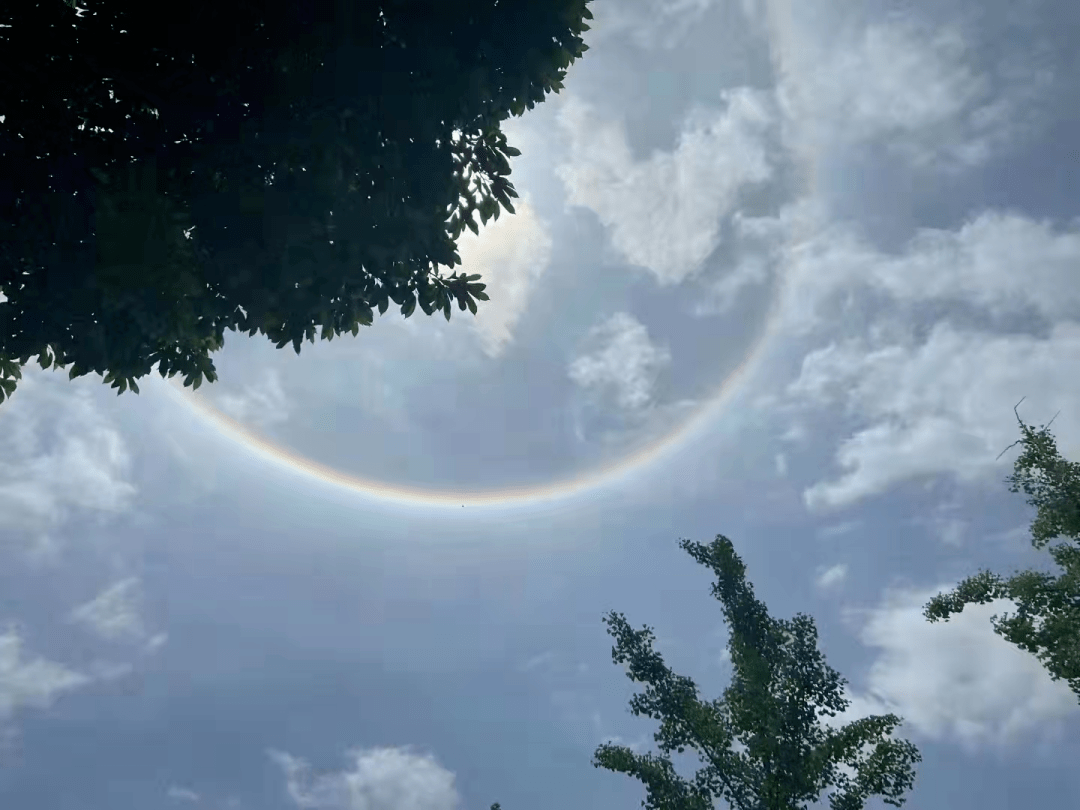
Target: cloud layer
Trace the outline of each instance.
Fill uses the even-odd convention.
[[[677,284],[694,275],[719,244],[721,220],[734,210],[744,186],[766,182],[774,172],[762,137],[774,120],[768,96],[746,87],[721,93],[723,108],[710,110],[700,109],[688,119],[678,144],[672,152],[657,152],[643,162],[634,161],[622,123],[600,119],[595,111],[581,99],[571,96],[562,105],[558,120],[570,139],[568,162],[555,170],[565,186],[567,204],[591,209],[610,232],[611,245],[628,263],[647,269],[661,285]]]
[[[269,755],[283,769],[288,795],[298,808],[317,810],[456,810],[460,799],[454,785],[454,774],[442,767],[432,756],[418,754],[402,748],[377,748],[348,752],[352,768],[311,777],[309,765],[303,760],[283,752],[273,751]]]
[[[944,585],[934,589],[902,589],[888,591],[881,604],[867,611],[849,611],[849,619],[861,623],[860,640],[878,651],[866,679],[866,692],[855,701],[848,715],[874,714],[893,711],[903,717],[906,725],[925,738],[955,742],[971,752],[984,746],[1002,750],[1020,741],[1060,732],[1060,720],[1076,717],[1079,709],[1075,696],[1064,682],[1053,681],[1036,658],[995,635],[989,617],[1014,610],[1014,605],[1007,600],[970,606],[947,622],[928,623],[922,615],[923,606],[933,596],[954,586]]]

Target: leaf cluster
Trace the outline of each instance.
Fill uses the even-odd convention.
[[[353,333],[394,304],[406,318],[419,306],[426,313],[477,310],[476,300],[489,300],[477,275],[440,273],[461,263],[455,245],[462,231],[514,210],[509,158],[521,154],[507,143],[499,125],[561,89],[567,67],[584,52],[588,0],[487,0],[462,6],[427,0],[390,0],[376,5],[330,0],[308,3],[196,0],[165,26],[157,9],[133,0],[85,1],[80,9],[64,3],[9,4],[0,14],[0,66],[11,79],[0,90],[0,286],[0,401],[14,390],[16,368],[36,357],[43,367],[71,367],[71,377],[97,372],[122,392],[156,367],[163,377],[180,374],[192,388],[217,377],[210,354],[223,346],[225,330],[266,335],[278,348]]]
[[[710,546],[683,540],[680,546],[717,575],[711,593],[720,601],[730,632],[729,647],[735,677],[720,699],[703,701],[692,679],[674,674],[652,647],[655,637],[649,626],[634,631],[622,615],[613,611],[604,619],[616,643],[611,652],[615,663],[625,665],[629,679],[646,685],[629,703],[632,713],[661,721],[654,738],[660,754],[639,754],[624,746],[604,743],[595,751],[594,766],[628,774],[642,781],[648,791],[643,806],[655,810],[705,810],[722,798],[737,810],[802,810],[831,785],[830,803],[833,810],[857,810],[872,796],[881,796],[886,803],[899,806],[914,780],[913,764],[922,758],[910,742],[890,738],[901,719],[893,715],[865,717],[836,729],[820,723],[819,715],[835,716],[850,705],[841,692],[845,681],[823,661],[813,620],[799,613],[791,622],[772,619],[745,579],[745,569],[730,540],[720,534]],[[689,780],[676,773],[670,756],[692,748],[705,765]]]
[[[1063,537],[1067,540],[1047,549],[1061,572],[1057,575],[1033,570],[1018,572],[1007,579],[986,570],[964,580],[953,591],[935,596],[924,608],[924,615],[931,622],[946,620],[969,604],[987,604],[998,599],[1010,599],[1016,603],[1016,614],[1006,613],[990,617],[995,633],[1038,658],[1054,680],[1065,680],[1080,700],[1080,464],[1061,457],[1048,424],[1035,428],[1024,423],[1014,408],[1021,432],[1022,451],[1015,461],[1013,474],[1006,479],[1012,493],[1022,492],[1027,496],[1027,504],[1036,508],[1036,515],[1030,527],[1033,547],[1043,548],[1053,539]]]

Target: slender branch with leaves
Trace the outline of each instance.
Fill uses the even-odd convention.
[[[1024,423],[1017,412],[1018,404],[1013,408],[1023,436],[1014,444],[1022,444],[1024,449],[1015,461],[1013,474],[1006,479],[1012,493],[1023,492],[1037,511],[1030,528],[1033,547],[1042,549],[1055,538],[1064,537],[1066,541],[1048,548],[1049,554],[1062,572],[1058,575],[1031,570],[1015,573],[1009,580],[985,570],[961,582],[953,591],[935,596],[925,607],[924,615],[931,622],[946,620],[969,604],[986,604],[998,599],[1010,599],[1016,603],[1016,614],[1006,613],[990,617],[995,633],[1038,658],[1054,680],[1065,679],[1080,701],[1080,464],[1062,458],[1049,428],[1052,421],[1036,429]]]

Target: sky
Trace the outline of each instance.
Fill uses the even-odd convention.
[[[589,763],[604,740],[650,750],[656,723],[629,715],[634,686],[614,663],[602,616],[612,609],[655,629],[664,659],[712,700],[730,683],[726,630],[708,573],[677,545],[728,535],[772,617],[813,616],[827,661],[848,680],[848,719],[894,711],[923,756],[907,806],[919,810],[1068,806],[1080,800],[1080,703],[1036,661],[994,634],[988,618],[1009,608],[998,602],[931,626],[920,614],[929,598],[979,570],[1055,569],[1048,555],[1029,546],[1030,508],[1003,483],[1018,452],[1015,407],[1029,425],[1050,421],[1064,456],[1080,459],[1080,179],[1077,174],[1080,9],[1066,0],[798,0],[594,0],[588,53],[570,68],[563,91],[507,125],[518,211],[460,239],[461,271],[481,274],[490,295],[475,317],[382,316],[358,337],[277,351],[268,340],[230,334],[216,359],[220,380],[194,394],[155,376],[121,397],[98,381],[30,368],[0,418],[0,805],[39,810],[487,810],[610,810],[639,806],[642,784]]]

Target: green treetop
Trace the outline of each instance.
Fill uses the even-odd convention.
[[[1048,552],[1062,573],[1057,575],[1031,570],[1020,572],[1007,579],[984,570],[960,583],[953,591],[934,597],[925,607],[924,614],[929,621],[947,620],[952,614],[962,612],[966,604],[985,604],[998,599],[1011,599],[1017,604],[1016,614],[993,615],[991,622],[996,633],[1020,648],[1036,656],[1054,680],[1064,679],[1080,700],[1080,522],[1080,464],[1063,459],[1047,424],[1037,429],[1025,424],[1017,413],[1024,450],[1014,463],[1014,472],[1007,480],[1013,493],[1024,492],[1037,511],[1030,528],[1034,547],[1043,548],[1053,539],[1064,537],[1066,541],[1050,547]]]
[[[634,631],[621,614],[612,612],[604,619],[617,643],[612,652],[614,662],[628,665],[628,678],[646,687],[629,702],[633,714],[661,721],[654,738],[661,754],[639,754],[622,745],[602,744],[594,754],[594,765],[633,776],[643,782],[648,794],[643,806],[652,810],[710,810],[721,797],[735,810],[803,810],[831,786],[830,803],[833,810],[859,810],[871,796],[882,796],[885,802],[900,807],[914,780],[913,764],[922,760],[913,743],[889,737],[902,720],[893,714],[860,718],[838,729],[824,725],[818,716],[836,716],[851,704],[842,694],[844,679],[823,661],[813,620],[799,613],[790,621],[772,619],[745,579],[745,568],[729,539],[720,535],[708,546],[683,540],[680,546],[717,575],[711,594],[720,601],[730,632],[728,647],[734,671],[733,681],[719,700],[703,701],[693,680],[673,673],[652,646],[655,637],[649,627]],[[691,781],[676,773],[670,755],[693,749],[704,764]]]

